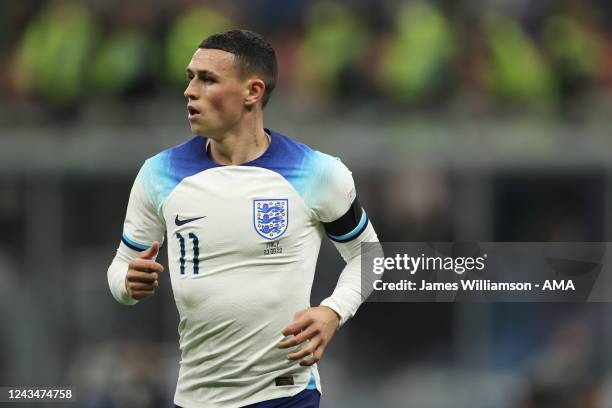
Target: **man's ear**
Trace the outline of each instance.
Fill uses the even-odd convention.
[[[265,92],[266,87],[264,81],[258,78],[252,78],[248,80],[247,86],[248,86],[246,95],[245,99],[245,103],[248,107],[252,107],[258,102],[262,100]]]

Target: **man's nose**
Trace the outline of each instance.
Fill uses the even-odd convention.
[[[188,100],[197,99],[197,95],[195,91],[191,81],[187,86],[184,92],[184,95]]]

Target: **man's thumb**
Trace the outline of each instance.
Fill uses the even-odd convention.
[[[150,247],[142,252],[139,256],[139,258],[144,259],[153,259],[158,254],[160,246],[159,242],[155,241],[154,241]]]

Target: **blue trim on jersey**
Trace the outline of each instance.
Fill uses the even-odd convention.
[[[324,183],[333,177],[332,172],[336,171],[338,159],[320,152],[313,150],[309,147],[276,132],[266,129],[271,137],[271,143],[262,155],[254,160],[240,165],[263,168],[276,172],[288,181],[303,199],[307,206],[311,208],[317,197],[324,189]],[[185,178],[206,170],[223,166],[211,160],[206,152],[206,137],[196,136],[188,141],[163,151],[147,160],[143,166],[139,175],[142,179],[144,187],[158,212],[166,199],[181,181]]]
[[[366,212],[362,208],[362,215],[360,220],[357,226],[351,231],[347,233],[340,236],[336,236],[329,234],[327,234],[329,238],[335,241],[340,242],[346,242],[351,240],[360,235],[365,229],[367,225],[368,219]]]
[[[188,141],[179,145],[161,152],[146,161],[141,171],[145,188],[156,208],[159,211],[165,200],[179,183],[185,178],[191,176],[200,172],[218,166],[207,158],[205,147],[205,138],[197,136]]]
[[[318,152],[303,144],[278,133],[267,129],[271,136],[271,143],[264,154],[251,162],[242,165],[247,166],[256,166],[276,172],[288,181],[303,199],[307,206],[311,208],[315,202],[318,194],[323,191],[325,186],[320,183],[332,178],[331,174],[337,167],[337,158]]]
[[[149,248],[151,246],[149,245],[141,244],[134,241],[130,239],[127,235],[123,234],[122,237],[122,242],[127,246],[132,249],[140,252],[145,250]]]
[[[316,384],[316,379],[312,370],[309,379],[309,381],[306,388],[308,390],[315,390],[317,389]]]

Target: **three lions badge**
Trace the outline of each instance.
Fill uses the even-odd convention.
[[[253,201],[253,219],[256,232],[261,236],[267,239],[272,240],[276,239],[283,235],[287,229],[288,223],[288,199],[258,199]]]

